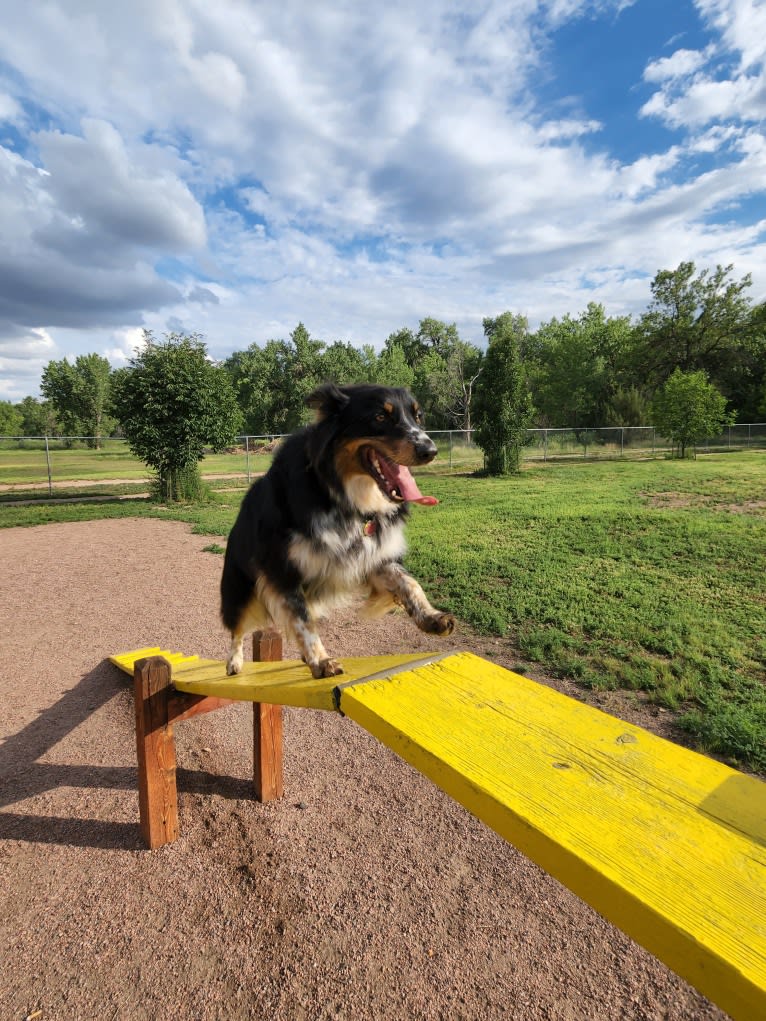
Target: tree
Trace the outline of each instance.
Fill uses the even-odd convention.
[[[388,342],[378,357],[375,369],[374,381],[382,385],[412,389],[414,381],[414,371],[407,361],[404,349],[398,344]]]
[[[20,436],[22,431],[23,418],[18,406],[13,404],[9,401],[0,401],[0,436]]]
[[[111,368],[107,359],[94,353],[76,357],[74,364],[70,364],[66,358],[60,361],[52,361],[44,368],[41,384],[41,392],[50,402],[65,433],[71,436],[83,435],[88,437],[88,444],[100,449],[102,436],[112,431],[115,422],[108,414]]]
[[[414,369],[418,362],[428,350],[428,346],[424,339],[415,335],[411,329],[403,328],[398,331],[389,335],[384,344],[384,351],[397,347],[401,349],[408,365]]]
[[[626,361],[632,337],[632,327],[628,317],[607,318],[602,305],[591,302],[579,317],[566,316],[541,324],[534,341],[535,359],[532,386],[535,403],[546,424],[556,427],[590,428],[613,423],[620,424],[624,408],[623,386],[626,376]],[[634,400],[633,411],[639,407]]]
[[[299,323],[288,340],[269,340],[263,347],[253,344],[244,352],[238,352],[225,361],[224,367],[232,380],[244,418],[244,427],[249,434],[256,435],[291,432],[309,419],[310,414],[305,405],[305,398],[322,380],[324,342],[311,338],[303,323]]]
[[[373,349],[368,346],[360,349],[347,342],[336,341],[320,353],[318,363],[318,374],[323,381],[332,381],[339,385],[371,382],[375,371],[376,357]]]
[[[489,341],[482,372],[477,381],[475,400],[476,441],[484,452],[487,471],[493,475],[505,475],[519,473],[521,464],[521,452],[534,411],[520,350],[521,339],[526,329],[526,319],[507,312],[495,319],[487,318],[483,322],[485,334]]]
[[[752,283],[749,274],[738,281],[729,279],[733,269],[732,265],[716,267],[715,271],[703,270],[697,273],[694,262],[681,262],[676,270],[659,270],[651,284],[652,298],[648,311],[642,316],[638,325],[638,344],[639,366],[645,377],[657,386],[662,385],[677,368],[686,373],[701,369],[716,380],[730,360],[737,357],[737,352],[749,333],[751,314],[749,297],[745,293]]]
[[[234,439],[241,425],[241,416],[229,376],[224,369],[215,365],[207,358],[205,345],[199,334],[166,334],[164,342],[156,342],[150,331],[144,331],[145,347],[132,359],[129,367],[114,373],[112,405],[125,433],[130,449],[156,472],[158,497],[167,501],[198,498],[202,491],[199,466],[206,445],[220,451]]]
[[[726,424],[731,424],[733,417],[726,409],[726,398],[709,382],[704,371],[685,372],[677,368],[655,396],[652,407],[653,423],[662,435],[677,444],[680,458],[686,457],[687,448],[705,438],[717,436]]]
[[[430,426],[471,430],[471,407],[474,385],[480,369],[482,356],[481,351],[474,345],[461,339],[455,323],[449,324],[428,316],[420,322],[417,334],[414,338],[410,331],[404,330],[392,336],[401,339],[404,352],[413,373],[412,387],[425,411]]]
[[[22,436],[35,436],[56,435],[61,432],[57,424],[55,412],[50,402],[46,401],[41,401],[28,395],[17,406],[22,416]]]

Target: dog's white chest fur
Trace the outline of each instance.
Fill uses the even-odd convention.
[[[340,530],[331,527],[328,520],[327,527],[317,526],[311,539],[296,533],[289,543],[288,558],[298,569],[303,579],[307,599],[314,613],[321,613],[347,600],[365,588],[369,578],[385,564],[398,559],[404,554],[406,547],[402,523],[383,526],[376,525],[372,534],[366,534],[361,523],[355,528]]]

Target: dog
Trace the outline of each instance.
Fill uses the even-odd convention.
[[[401,561],[405,551],[404,526],[410,502],[432,505],[439,501],[421,494],[409,467],[431,463],[438,449],[424,430],[422,411],[408,390],[368,384],[340,386],[328,382],[311,393],[305,402],[317,412],[316,422],[285,439],[266,474],[255,482],[244,498],[228,540],[221,582],[221,617],[232,638],[226,673],[238,674],[243,666],[243,638],[251,629],[275,626],[293,638],[314,678],[341,675],[343,666],[328,655],[316,629],[316,620],[358,593],[366,593],[365,616],[376,616],[402,605],[421,631],[446,637],[454,630],[454,616],[434,609],[416,580],[403,569]]]

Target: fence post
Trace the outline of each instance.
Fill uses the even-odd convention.
[[[47,433],[44,438],[45,440],[46,459],[49,491],[49,497],[52,497],[52,477],[48,436]]]
[[[245,436],[246,444],[246,454],[247,476],[248,487],[251,481],[250,459],[249,442],[249,436]]]

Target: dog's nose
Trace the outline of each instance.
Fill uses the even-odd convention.
[[[428,463],[434,459],[437,453],[437,448],[435,443],[427,436],[423,436],[423,438],[418,440],[415,445],[415,450],[419,463],[423,464]]]

